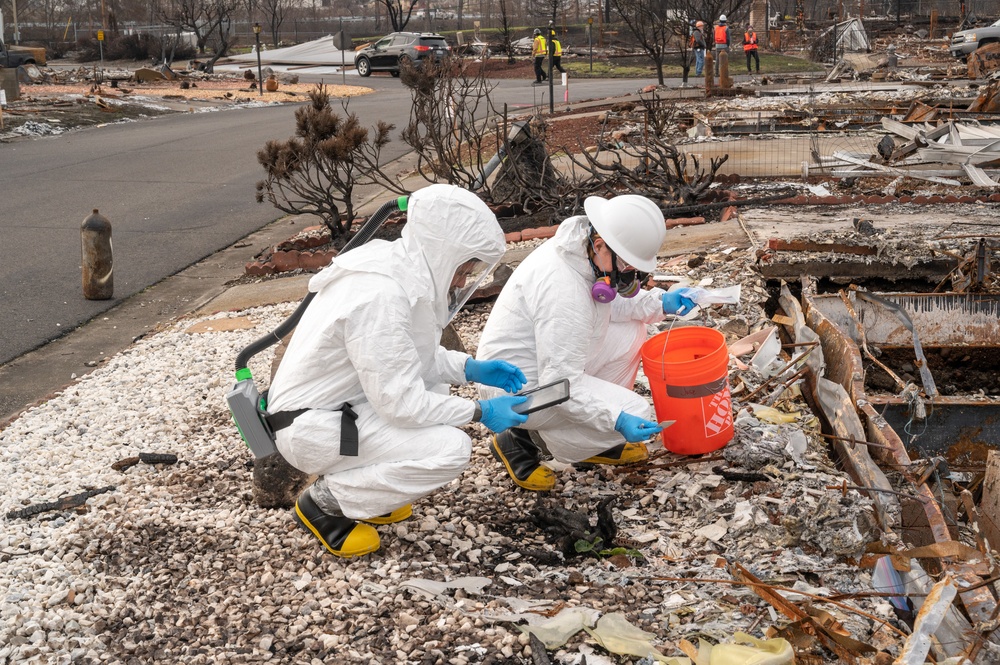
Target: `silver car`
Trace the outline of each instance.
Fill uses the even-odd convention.
[[[954,33],[949,47],[949,51],[953,57],[959,58],[965,61],[970,54],[986,44],[1000,42],[1000,19],[989,26],[968,29]]]

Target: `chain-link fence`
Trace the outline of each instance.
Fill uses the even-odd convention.
[[[689,175],[695,174],[696,162],[701,171],[710,168],[711,161],[726,158],[717,174],[754,178],[799,179],[810,177],[858,178],[872,176],[892,178],[902,176],[939,184],[986,183],[952,159],[948,132],[939,129],[931,138],[941,150],[931,151],[910,142],[914,135],[932,128],[919,119],[930,118],[947,129],[953,120],[958,143],[976,147],[1000,140],[1000,129],[993,131],[993,123],[1000,123],[1000,113],[969,111],[969,87],[901,85],[897,82],[807,82],[765,86],[740,83],[739,94],[702,98],[660,97],[624,110],[609,111],[592,148],[603,164],[615,162],[628,169],[646,169],[657,139],[671,143],[688,156],[685,167]],[[567,160],[559,168],[573,170]]]

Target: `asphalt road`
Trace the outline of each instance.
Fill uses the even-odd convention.
[[[255,184],[263,175],[254,154],[269,139],[287,138],[293,132],[293,105],[202,113],[169,115],[141,122],[86,129],[59,136],[0,144],[0,326],[0,366],[81,325],[133,295],[254,232],[281,216],[271,205],[255,203]],[[112,222],[114,254],[114,300],[88,301],[82,297],[80,223],[96,207]],[[353,98],[350,107],[368,126],[381,119],[403,127],[408,119],[410,96],[398,80],[383,75],[360,80],[356,75],[347,82],[375,88],[377,93]],[[494,99],[514,111],[547,101],[547,87],[535,87],[525,80],[500,80]],[[574,80],[571,85],[572,100],[585,100],[629,93],[654,81],[634,80]],[[408,148],[396,138],[382,151],[387,160],[401,156]]]

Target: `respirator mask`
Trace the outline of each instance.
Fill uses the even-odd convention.
[[[594,262],[592,256],[589,260],[595,274],[596,281],[592,287],[591,293],[594,300],[601,303],[611,302],[618,295],[627,298],[632,298],[638,293],[642,285],[648,278],[647,274],[637,270],[620,259],[611,247],[605,244],[611,254],[612,262],[612,271],[608,272],[599,269]],[[592,251],[596,251],[593,245],[593,237],[590,241]]]

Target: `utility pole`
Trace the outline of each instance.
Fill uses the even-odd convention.
[[[548,41],[547,46],[548,56],[548,68],[547,72],[549,87],[550,114],[554,114],[554,85],[552,73],[553,73],[553,59],[555,51],[555,46],[554,41],[556,38],[556,32],[554,26],[554,18],[550,20],[548,28]]]
[[[20,38],[19,27],[18,23],[17,10],[17,4],[16,0],[12,0],[13,28],[13,40],[15,44],[19,44]]]

